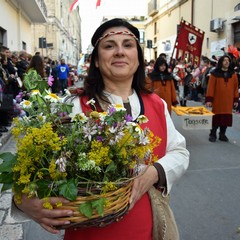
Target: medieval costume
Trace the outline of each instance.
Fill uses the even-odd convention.
[[[233,69],[229,67],[230,62],[230,58],[228,56],[224,56],[219,59],[217,68],[213,70],[211,74],[209,79],[207,92],[206,97],[206,103],[212,103],[212,111],[215,115],[213,116],[212,123],[212,129],[210,133],[209,141],[214,142],[216,141],[216,132],[219,126],[220,128],[219,140],[224,141],[229,141],[225,134],[228,126],[232,126],[232,114],[233,106],[238,103],[238,79],[236,74]],[[229,59],[228,61],[229,63],[227,68],[223,68],[223,63],[224,59]]]
[[[162,139],[161,144],[154,150],[154,154],[158,156],[165,173],[165,177],[166,181],[165,183],[160,183],[161,186],[167,185],[161,188],[162,193],[159,190],[157,194],[161,194],[167,195],[171,189],[176,177],[183,174],[188,163],[187,158],[187,154],[184,149],[185,141],[183,137],[177,132],[167,111],[166,105],[156,94],[146,95],[143,94],[139,95],[134,91],[133,95],[129,96],[129,103],[131,107],[131,112],[134,119],[136,119],[139,115],[143,114],[150,120],[141,127],[148,127],[154,134]],[[66,229],[64,240],[77,239],[82,239],[95,240],[97,235],[99,239],[113,239],[117,240],[128,239],[135,239],[150,240],[155,239],[152,230],[158,228],[153,221],[155,212],[158,211],[157,206],[154,206],[152,195],[150,192],[142,197],[132,210],[127,213],[119,222],[114,222],[104,228],[94,227],[83,229]],[[78,113],[82,111],[85,112],[89,110],[89,105],[86,104],[88,97],[80,97],[73,100],[74,107],[72,111]],[[119,103],[126,106],[121,97],[105,92],[105,95],[110,103]],[[171,229],[167,234],[173,235],[177,234],[174,229]],[[183,149],[180,151],[175,151],[172,147],[176,148],[176,144],[178,145],[177,149]],[[101,109],[105,109],[104,103],[100,103]],[[157,221],[161,222],[159,213]],[[171,159],[175,159],[174,162],[168,161]],[[178,164],[180,160],[183,164]],[[169,169],[174,169],[174,172],[173,172]]]
[[[147,83],[146,87],[155,93],[159,96],[164,100],[166,101],[168,108],[169,113],[171,114],[171,109],[172,105],[174,106],[178,104],[176,93],[176,90],[174,84],[173,76],[168,70],[168,66],[166,62],[163,58],[158,58],[154,66],[154,70],[147,76],[150,77],[146,79],[146,83]],[[161,72],[160,66],[162,66],[163,64],[166,68],[162,71]]]

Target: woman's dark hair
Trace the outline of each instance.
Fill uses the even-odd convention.
[[[231,59],[228,55],[224,55],[220,57],[218,61],[216,69],[215,69],[210,73],[213,75],[217,77],[222,77],[226,80],[224,81],[228,81],[228,78],[230,78],[234,72],[234,69],[231,64],[232,63]],[[228,58],[230,63],[228,70],[229,71],[224,71],[222,70],[223,62],[225,58]]]
[[[232,61],[231,58],[227,55],[223,55],[225,56],[221,56],[218,61],[217,66],[218,69],[221,69],[223,64],[224,59],[226,58],[230,59],[229,60],[230,65]]]
[[[148,75],[149,78],[154,81],[156,80],[160,80],[160,74],[163,74],[165,79],[165,80],[169,80],[172,79],[171,74],[170,74],[168,69],[168,65],[165,59],[161,57],[158,57],[156,61],[155,62],[153,71],[150,73]],[[162,72],[161,73],[159,67],[163,65],[165,65],[166,69]]]
[[[154,69],[155,71],[160,72],[159,67],[163,65],[167,66],[166,67],[165,71],[164,72],[164,73],[168,73],[168,65],[165,59],[161,57],[157,58],[156,62],[155,60]]]
[[[98,59],[98,47],[99,45],[98,40],[103,34],[106,30],[112,27],[126,27],[131,32],[139,39],[139,33],[138,29],[125,20],[119,18],[115,18],[104,23],[96,30],[92,38],[91,42],[94,47],[91,57],[90,67],[88,75],[85,80],[84,86],[85,94],[90,98],[96,98],[96,96],[103,100],[104,100],[103,96],[104,84],[102,76],[99,70],[95,64],[95,60]],[[143,55],[142,50],[138,42],[137,44],[138,58],[139,64],[138,68],[134,75],[132,84],[132,88],[138,93],[143,92],[148,94],[149,91],[145,89],[145,70],[144,72],[145,67]]]
[[[44,62],[41,56],[37,55],[34,55],[31,59],[31,60],[28,67],[27,71],[31,69],[32,69],[36,70],[39,75],[43,78],[46,77],[45,72]]]

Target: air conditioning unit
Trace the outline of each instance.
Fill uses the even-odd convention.
[[[210,31],[213,32],[217,32],[223,30],[223,19],[221,18],[215,18],[217,19],[212,19],[210,22]]]

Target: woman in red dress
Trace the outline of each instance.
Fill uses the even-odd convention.
[[[154,213],[151,198],[150,189],[155,188],[159,189],[158,194],[168,196],[174,182],[180,178],[185,172],[188,166],[189,160],[189,153],[186,148],[185,138],[175,129],[168,111],[166,102],[153,93],[145,89],[145,78],[143,54],[139,42],[139,30],[123,19],[113,19],[104,23],[97,29],[92,38],[92,44],[94,47],[88,76],[85,81],[84,92],[81,96],[73,99],[73,113],[83,112],[87,111],[86,101],[93,98],[98,99],[98,103],[103,111],[110,103],[115,103],[122,104],[135,120],[139,115],[144,114],[149,120],[143,127],[147,126],[155,135],[160,137],[162,141],[155,150],[154,154],[158,157],[158,161],[151,166],[140,176],[134,180],[131,196],[129,202],[129,208],[128,212],[119,222],[115,222],[105,227],[93,227],[82,229],[66,229],[64,239],[67,240],[114,240],[148,240],[155,239],[160,240],[154,233],[154,224],[153,217]],[[54,226],[63,225],[68,225],[70,221],[64,221],[56,218],[67,216],[72,216],[72,211],[57,209],[49,210],[42,207],[43,200],[36,198],[28,198],[24,196],[21,203],[16,206],[31,218],[37,222],[46,230],[54,234],[60,233]],[[50,202],[54,205],[60,198],[50,198]]]

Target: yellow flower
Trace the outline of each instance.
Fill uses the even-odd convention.
[[[110,147],[108,146],[103,146],[102,142],[99,142],[95,140],[94,139],[91,143],[91,149],[88,153],[87,155],[89,160],[93,160],[97,166],[105,166],[111,163],[112,160],[110,159],[108,155],[109,155],[109,151]]]
[[[28,184],[30,181],[31,174],[26,174],[28,175],[21,175],[17,183],[20,185],[21,184]]]
[[[56,204],[57,209],[58,208],[62,206],[63,205],[61,201],[58,201]]]
[[[31,95],[33,96],[37,95],[41,95],[40,91],[38,90],[32,90]]]
[[[13,127],[11,131],[13,136],[16,138],[21,134],[21,130],[19,128]]]
[[[96,111],[92,111],[90,114],[90,117],[94,119],[96,119],[100,118],[100,114]]]
[[[53,210],[53,207],[49,201],[49,199],[48,198],[44,198],[43,201],[44,201],[43,204],[43,208],[51,210],[52,208]]]
[[[106,182],[102,189],[103,194],[104,193],[108,193],[107,192],[116,190],[118,188],[115,183],[110,181],[111,182]]]

